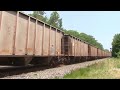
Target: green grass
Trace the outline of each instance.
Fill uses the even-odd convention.
[[[71,73],[64,76],[64,79],[111,79],[115,78],[113,79],[120,78],[120,59],[112,58],[110,59],[106,59],[105,61],[94,64],[85,68],[82,68],[78,70],[74,71],[71,72]]]

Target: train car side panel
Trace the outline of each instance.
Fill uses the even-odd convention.
[[[74,56],[76,56],[76,40],[74,38]]]
[[[95,47],[94,46],[95,52],[94,56],[97,56],[97,48]]]
[[[0,11],[0,30],[1,30],[2,18],[2,12],[4,11]]]
[[[80,40],[78,40],[78,56],[80,56],[80,48],[79,50],[80,46],[80,42],[79,44]]]
[[[62,36],[63,36],[61,32],[57,30],[56,35],[56,55],[59,55],[60,57],[61,53],[61,40]]]
[[[79,48],[78,50],[79,46],[79,40],[77,38],[77,48],[76,46],[77,50],[77,56],[79,56]]]
[[[94,55],[94,51],[92,46],[90,44],[90,56],[93,56]]]
[[[80,49],[80,39],[78,43],[79,45],[78,45],[79,57],[81,54]]]
[[[73,54],[74,52],[73,56],[75,56],[75,38],[73,38],[73,43],[74,41],[73,46],[74,46],[73,49]]]
[[[83,56],[85,56],[85,44],[86,43],[82,42],[83,46]]]
[[[85,49],[85,55],[83,56],[88,56],[88,44],[84,43]]]
[[[55,31],[57,31],[53,28],[51,28],[50,35],[50,55],[54,56],[55,54]]]
[[[100,56],[100,49],[98,47],[98,55],[96,56]]]
[[[61,31],[59,34],[59,42],[60,40],[59,45],[59,52],[58,50],[60,56],[62,52],[61,53],[62,48],[61,45],[62,47],[61,43],[62,45],[62,40],[61,40],[63,36],[63,33]]]
[[[85,49],[84,44],[85,43],[81,42],[82,46],[81,47],[82,53],[81,51],[82,55],[83,57],[85,52],[84,49]]]
[[[62,44],[61,40],[63,36],[63,34],[60,30],[59,35],[59,41],[58,39],[59,43],[59,49],[58,50],[60,56],[61,54],[61,48],[62,50],[61,45]]]
[[[14,36],[14,32],[16,28],[16,20],[17,12],[8,11],[6,12],[2,11],[1,16],[0,22],[1,26],[0,29],[0,55],[12,55],[13,54],[13,50],[14,38],[13,40]]]
[[[74,55],[75,51],[74,53],[75,49],[75,44],[73,36],[71,39],[72,47],[72,56],[74,56]]]
[[[28,23],[28,19],[29,17],[24,15],[20,13],[19,14],[18,23],[16,31],[15,45],[15,55],[25,55],[26,51],[26,41],[27,35]]]
[[[76,50],[76,56],[78,56],[78,40],[76,38],[76,48],[75,46]]]
[[[75,56],[77,56],[77,40],[75,38]]]
[[[35,45],[35,55],[37,55],[41,56],[42,54],[42,40],[43,26],[44,26],[43,23],[39,22],[37,24],[36,37],[36,38],[35,42],[36,40]]]
[[[82,46],[81,47],[82,52],[82,56],[84,56],[84,44],[85,43],[81,42]]]
[[[60,36],[58,30],[56,33],[56,55],[59,55],[59,42],[60,44],[59,38]]]
[[[80,48],[81,46],[80,51],[80,55],[83,56],[83,48],[81,40],[80,42]]]
[[[102,49],[101,51],[101,57],[103,54]]]
[[[50,27],[46,25],[45,24],[44,34],[44,38],[43,42],[44,40],[43,45],[43,56],[47,56],[48,54],[49,42],[49,31]]]
[[[35,20],[31,18],[30,19],[30,27],[28,31],[28,35],[27,48],[27,54],[29,55],[33,55],[34,51],[34,44],[35,36],[36,24],[36,20]]]
[[[79,49],[79,56],[81,56],[81,42],[79,40],[79,46],[78,51]]]

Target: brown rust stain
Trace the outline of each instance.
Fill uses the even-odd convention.
[[[21,51],[23,50],[19,49],[20,52],[23,52]]]
[[[10,53],[8,52],[10,51],[5,49],[0,52],[2,53]]]
[[[10,54],[12,53],[8,50],[4,49],[0,51],[0,54],[4,54],[2,53],[6,54]]]
[[[60,54],[60,50],[58,48],[56,51],[57,56],[58,55]]]
[[[29,52],[33,51],[33,49],[31,48],[27,48],[28,53]]]

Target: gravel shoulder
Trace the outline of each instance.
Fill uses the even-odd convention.
[[[1,79],[50,79],[59,78],[63,78],[63,76],[69,73],[71,73],[71,71],[76,70],[80,68],[83,68],[91,65],[102,61],[106,60],[108,59],[100,59],[98,60],[92,61],[80,63],[69,65],[60,67],[54,68],[43,70],[38,71],[34,72],[25,73],[17,75],[9,76],[2,78],[0,78]]]

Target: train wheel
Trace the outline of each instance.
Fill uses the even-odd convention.
[[[70,59],[68,58],[69,59],[65,58],[64,59],[64,64],[66,65],[70,64]]]
[[[67,58],[68,61],[68,64],[70,64],[70,58],[68,56],[68,60]]]
[[[51,60],[49,64],[50,67],[52,68],[56,67],[56,61],[55,60]]]
[[[74,64],[75,62],[75,57],[74,57],[70,59],[70,64]]]
[[[22,58],[18,57],[20,58],[11,58],[13,59],[12,64],[12,65],[17,66],[27,66],[28,65],[28,61],[29,61],[27,57],[26,60],[23,56]],[[30,59],[32,60],[31,57]]]
[[[64,58],[64,65],[67,65],[67,60],[68,59]]]

